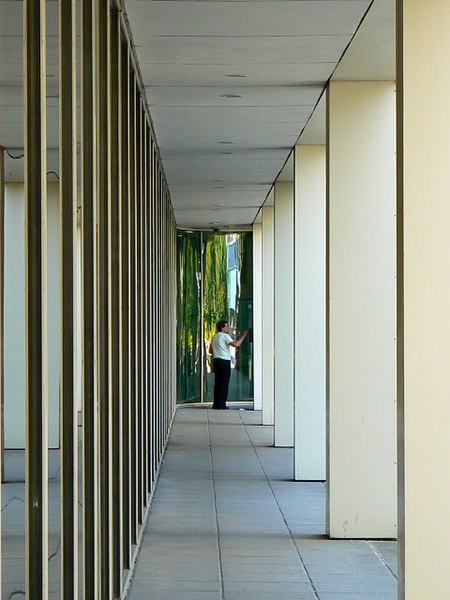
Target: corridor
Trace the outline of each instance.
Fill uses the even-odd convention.
[[[319,482],[292,482],[292,450],[272,447],[272,427],[260,426],[260,413],[241,409],[214,411],[196,407],[178,407],[153,501],[132,584],[128,596],[132,600],[363,600],[396,600],[396,543],[386,541],[376,542],[328,540],[324,534],[325,486]]]

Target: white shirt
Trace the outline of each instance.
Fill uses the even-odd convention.
[[[229,334],[223,332],[219,332],[214,335],[211,341],[212,348],[213,352],[213,357],[226,360],[231,360],[231,356],[230,352],[229,345],[233,340]]]

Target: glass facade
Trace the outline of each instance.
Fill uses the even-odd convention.
[[[232,337],[237,338],[244,330],[252,327],[252,233],[178,232],[178,374],[178,402],[210,402],[213,398],[214,376],[211,368],[212,359],[208,352],[210,341],[216,330],[217,321],[227,319],[231,328]],[[235,356],[229,390],[229,401],[253,401],[252,338],[250,334],[241,346],[232,352]]]

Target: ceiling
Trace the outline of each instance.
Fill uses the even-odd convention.
[[[125,5],[175,212],[177,224],[187,227],[217,227],[247,225],[252,223],[299,137],[301,143],[324,143],[325,110],[323,102],[309,126],[305,129],[322,95],[324,86],[333,74],[343,79],[394,79],[394,0],[353,0],[191,1],[125,0]],[[288,178],[292,169],[288,164],[281,177]],[[360,25],[370,7],[366,20]],[[354,43],[356,52],[350,52]]]
[[[331,76],[341,79],[394,79],[394,0],[268,0],[264,1],[206,0],[123,0],[177,221],[180,226],[201,228],[250,226],[279,174],[287,181],[292,175],[292,167],[287,160],[295,143],[324,143],[325,110],[322,90]],[[18,0],[0,0],[0,142],[13,157],[23,153],[23,127],[22,2]],[[58,78],[57,1],[47,0],[48,170],[58,172]],[[6,172],[8,180],[23,180],[23,161],[6,158]]]

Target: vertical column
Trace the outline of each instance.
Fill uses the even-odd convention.
[[[5,239],[5,178],[4,149],[0,145],[0,412],[0,446],[1,482],[5,481],[4,456],[4,358],[4,284],[5,278],[4,261]],[[2,551],[1,536],[1,514],[0,517],[0,574],[2,565],[1,562]],[[1,503],[1,484],[0,486],[0,505]],[[0,576],[0,590],[1,588],[1,574]]]
[[[82,386],[83,450],[83,560],[84,598],[98,599],[99,581],[98,557],[96,541],[98,530],[97,441],[96,373],[96,342],[95,311],[97,294],[95,284],[96,260],[95,217],[96,212],[95,173],[94,169],[96,120],[94,109],[94,56],[93,37],[94,33],[93,0],[82,0],[81,9],[82,74],[81,81],[81,129],[82,211],[81,215],[82,251],[82,345],[83,363]]]
[[[147,473],[148,491],[151,495],[153,491],[153,432],[152,428],[153,418],[152,385],[153,385],[152,360],[152,253],[152,228],[151,209],[153,197],[153,190],[152,186],[153,176],[153,162],[152,158],[153,144],[150,128],[147,122],[147,214],[146,218],[147,224],[147,322],[147,371],[148,375],[147,388],[147,436],[148,442]]]
[[[450,267],[449,256],[450,180],[448,162],[450,151],[450,111],[448,99],[448,75],[450,67],[450,39],[448,32],[450,5],[446,0],[436,0],[426,12],[418,0],[398,0],[398,87],[397,92],[398,126],[397,156],[398,160],[398,327],[399,335],[398,358],[399,372],[398,391],[399,413],[399,520],[402,526],[400,531],[399,600],[417,600],[425,598],[444,598],[448,593],[450,582],[447,539],[450,534],[448,507],[450,503],[450,437],[449,433],[450,413],[449,393],[450,383],[449,357],[450,353]]]
[[[142,232],[142,238],[143,258],[142,262],[143,282],[143,314],[142,318],[143,328],[143,359],[142,363],[143,379],[143,416],[142,420],[143,440],[143,478],[144,506],[147,507],[149,486],[148,475],[148,464],[149,456],[147,424],[148,420],[148,386],[149,376],[147,367],[148,317],[148,297],[147,292],[148,270],[147,266],[148,248],[148,234],[147,225],[148,203],[148,126],[145,111],[143,111],[142,133],[143,139],[143,167],[142,171],[143,183]]]
[[[135,348],[136,356],[136,444],[137,462],[136,466],[137,472],[137,491],[138,523],[142,524],[143,518],[142,462],[143,458],[142,453],[142,417],[143,399],[142,392],[143,388],[142,383],[142,226],[142,179],[141,175],[142,171],[142,130],[141,126],[142,118],[142,113],[141,100],[138,86],[136,82],[136,169],[136,216],[135,220],[136,234],[136,321],[136,344]]]
[[[274,440],[275,446],[293,446],[294,390],[294,374],[293,367],[294,337],[293,302],[294,298],[293,259],[294,248],[293,205],[293,182],[280,182],[275,184],[274,259],[274,350],[275,354],[274,365]]]
[[[136,162],[135,158],[136,148],[136,85],[134,72],[131,68],[130,75],[130,108],[129,115],[130,119],[129,150],[129,187],[130,191],[129,208],[129,271],[130,308],[129,317],[129,327],[130,335],[129,339],[130,357],[130,387],[129,391],[130,397],[130,497],[131,543],[136,545],[138,538],[137,480],[136,436],[137,432],[136,375]]]
[[[129,137],[130,133],[129,118],[130,104],[129,100],[130,86],[130,65],[127,45],[122,42],[120,51],[121,85],[120,133],[121,132],[120,160],[121,184],[120,205],[121,215],[120,220],[121,230],[121,326],[120,330],[121,340],[121,356],[122,414],[122,517],[123,539],[123,565],[126,570],[130,568],[131,539],[130,534],[130,374],[129,359],[130,345],[129,338],[130,334],[129,313],[129,275],[130,271],[129,262],[130,258],[129,239],[129,182],[130,178],[129,165]]]
[[[109,376],[109,256],[108,248],[109,195],[109,157],[108,86],[110,74],[109,47],[110,14],[109,7],[109,0],[97,0],[96,28],[97,40],[96,56],[97,62],[97,141],[96,166],[98,175],[97,182],[98,201],[97,206],[97,286],[98,290],[97,317],[98,341],[97,378],[99,427],[99,449],[100,531],[101,599],[109,598],[111,590],[111,557],[110,522],[111,510],[110,487],[111,482],[110,471],[110,420],[111,414]]]
[[[24,0],[24,57],[25,81],[24,100],[25,180],[26,284],[26,493],[26,596],[37,600],[47,598],[48,590],[48,496],[47,486],[48,474],[47,451],[48,444],[47,425],[47,375],[46,254],[46,170],[46,63],[45,0]]]
[[[328,96],[328,127],[327,268],[327,396],[329,429],[328,434],[328,506],[329,532],[332,537],[352,537],[388,538],[396,536],[396,499],[395,402],[395,149],[394,142],[395,120],[395,98],[393,82],[331,82]]]
[[[262,425],[273,425],[274,421],[274,210],[273,205],[263,206],[262,213],[262,326]]]
[[[78,436],[77,406],[75,388],[76,360],[76,301],[75,297],[76,277],[76,196],[77,192],[76,171],[77,167],[76,148],[76,2],[72,0],[59,0],[60,59],[59,71],[60,101],[60,173],[61,255],[61,352],[60,374],[61,472],[61,594],[66,599],[78,599],[78,461],[77,456]]]
[[[253,228],[253,329],[252,333],[253,343],[253,352],[254,410],[262,410],[262,332],[263,325],[262,314],[263,295],[262,286],[262,279],[263,275],[262,264],[262,223],[254,223]]]
[[[294,324],[295,338],[294,353],[295,363],[294,476],[295,480],[324,480],[326,475],[325,470],[325,291],[325,146],[316,145],[296,146],[294,154],[295,268],[295,315]]]
[[[109,51],[110,67],[108,103],[109,152],[108,195],[109,199],[108,232],[109,308],[109,388],[111,413],[110,417],[111,427],[110,447],[111,465],[110,469],[112,502],[111,503],[111,561],[112,597],[120,599],[122,583],[122,546],[121,515],[122,505],[121,482],[122,453],[121,434],[121,405],[122,399],[120,370],[121,362],[121,345],[120,341],[121,311],[120,277],[121,271],[120,218],[121,218],[119,205],[121,189],[119,162],[121,151],[120,144],[122,139],[119,133],[119,22],[117,10],[113,7],[110,11]]]

